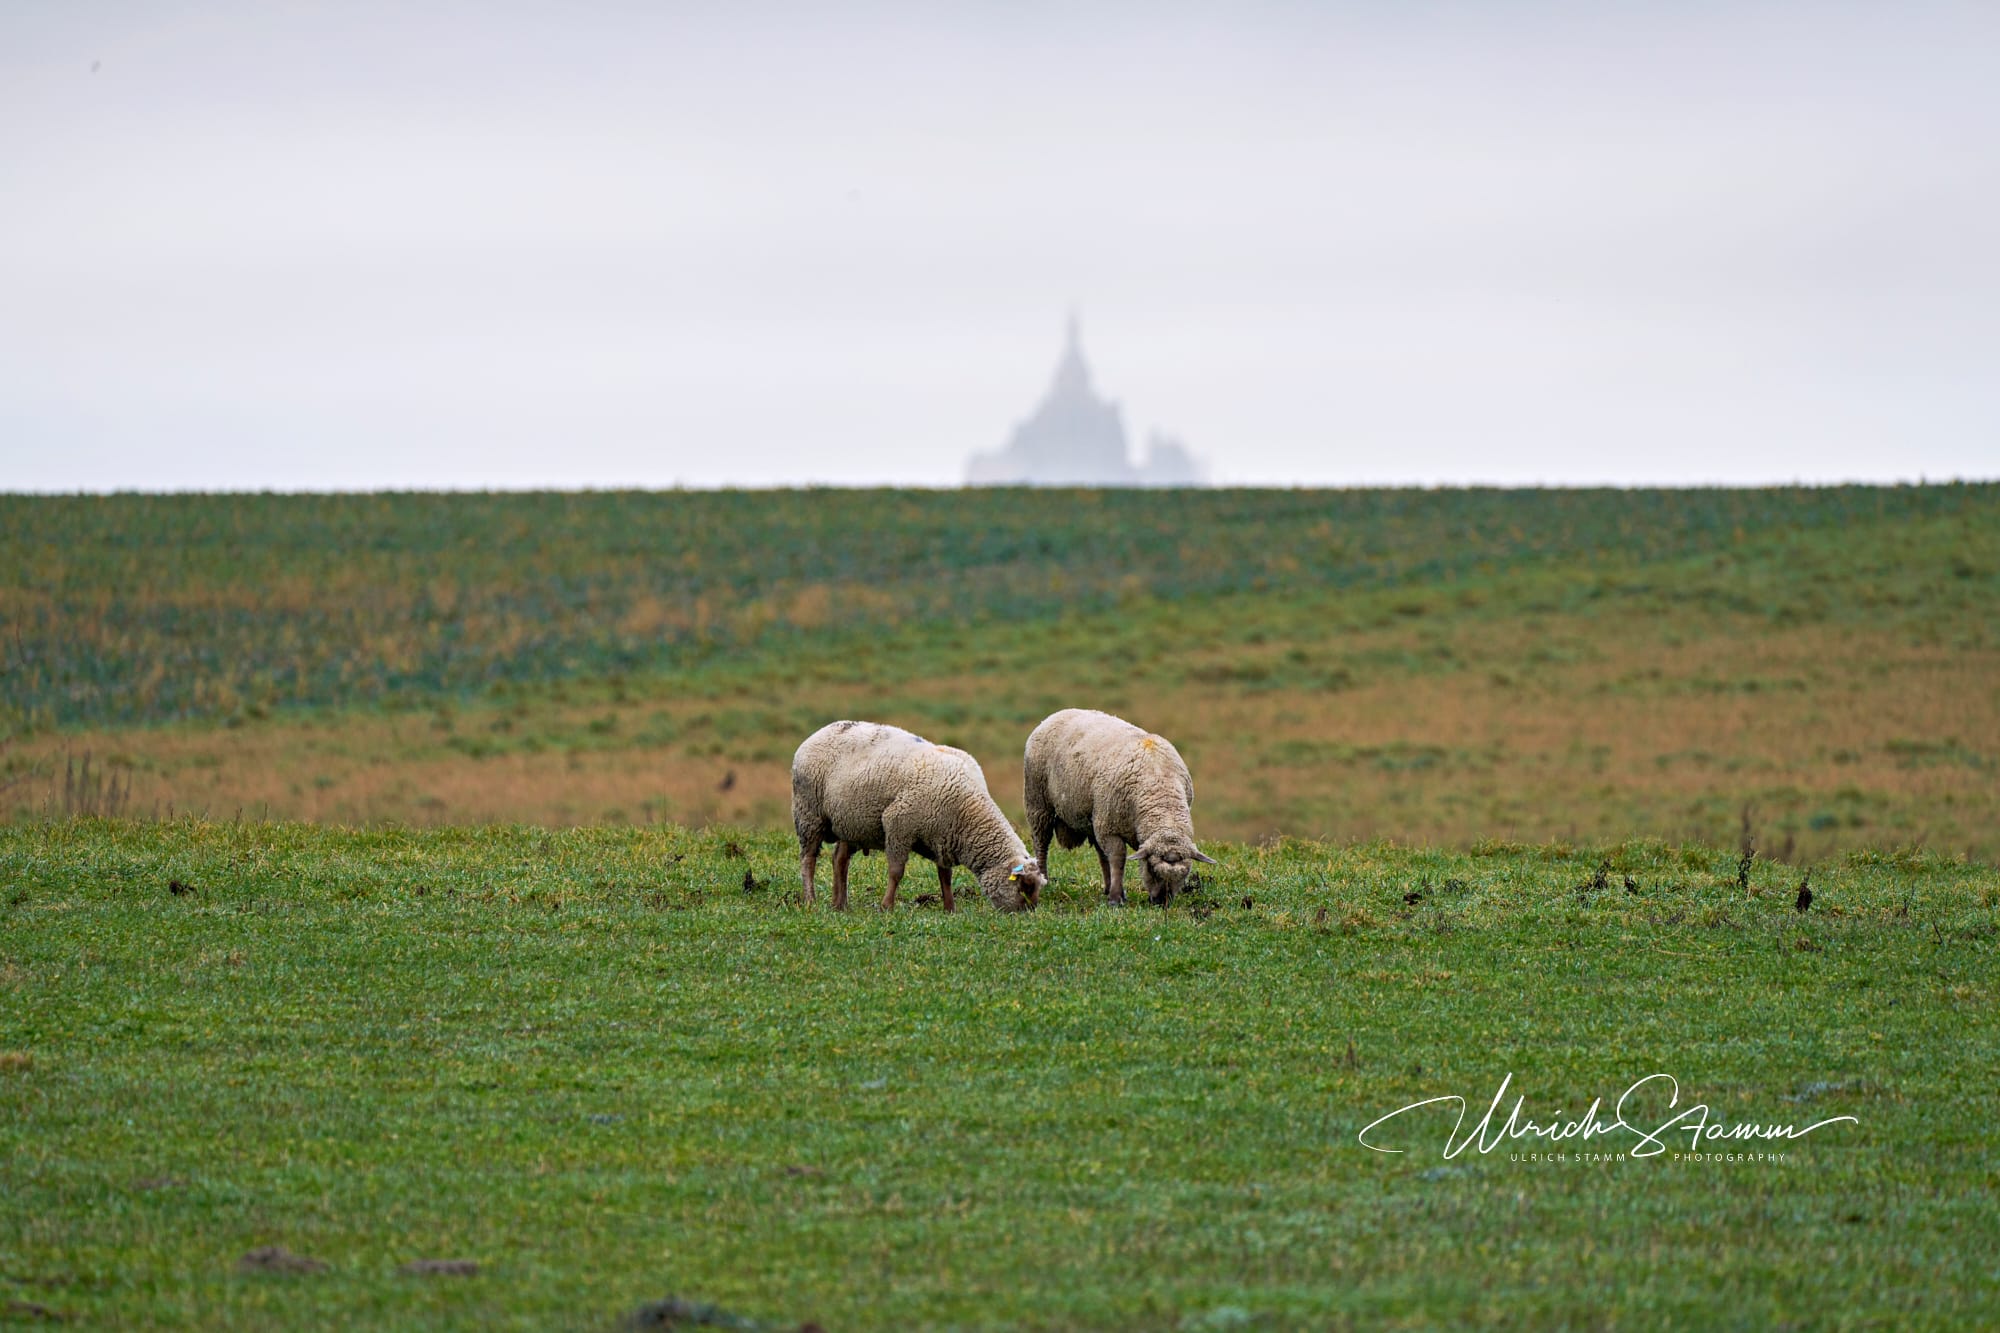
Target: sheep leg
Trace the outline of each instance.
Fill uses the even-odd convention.
[[[939,863],[938,870],[943,910],[950,913],[955,910],[953,887],[953,867],[948,863]]]
[[[906,870],[909,849],[891,846],[885,850],[888,866],[888,887],[880,906],[884,910],[893,909],[899,889],[901,880]]]
[[[815,877],[817,863],[822,844],[817,840],[802,848],[801,865],[803,884],[803,900],[806,905],[812,905],[815,899]]]
[[[1100,860],[1107,860],[1107,899],[1114,904],[1123,906],[1126,901],[1124,889],[1124,872],[1127,853],[1127,848],[1122,838],[1114,836],[1103,841],[1110,843],[1107,851],[1100,843]]]
[[[834,866],[834,879],[833,906],[835,910],[846,911],[848,899],[848,870],[853,851],[852,846],[844,841],[836,843]]]
[[[1048,856],[1056,822],[1052,811],[1039,811],[1031,809],[1029,813],[1029,822],[1035,857],[1046,873],[1050,864]]]

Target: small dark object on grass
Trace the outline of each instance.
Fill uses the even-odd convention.
[[[913,903],[919,907],[937,905],[941,900],[939,895],[927,893],[915,895]]]
[[[1407,892],[1403,897],[1403,902],[1407,905],[1415,905],[1421,902],[1425,896],[1422,890]]]
[[[746,868],[743,879],[742,886],[744,894],[750,894],[758,892],[767,887],[767,885],[755,879],[753,873]]]
[[[1254,906],[1253,896],[1246,895],[1241,898],[1241,907],[1245,910],[1252,910]]]
[[[728,769],[718,784],[717,791],[728,792],[736,785],[736,775],[733,769]]]
[[[736,1330],[755,1330],[761,1327],[757,1322],[725,1311],[711,1303],[670,1298],[642,1306],[626,1319],[626,1327],[635,1329],[718,1328]]]
[[[274,1273],[315,1274],[329,1271],[329,1265],[319,1260],[290,1252],[283,1247],[274,1245],[257,1248],[243,1255],[237,1263],[237,1271],[244,1273],[270,1272]]]
[[[197,892],[193,886],[182,882],[177,879],[171,879],[168,886],[170,893],[176,896],[188,895]]]
[[[743,848],[736,841],[730,841],[724,844],[723,851],[724,855],[731,859],[743,859],[745,855]]]
[[[1640,893],[1640,887],[1636,880],[1627,872],[1623,877],[1623,886],[1626,893],[1631,894],[1636,894]]]
[[[1747,891],[1750,890],[1750,873],[1756,858],[1756,851],[1754,846],[1746,845],[1743,850],[1737,867],[1737,886]]]
[[[417,1276],[472,1276],[479,1274],[480,1266],[477,1261],[464,1259],[417,1259],[404,1264],[399,1271],[404,1275]]]
[[[1593,875],[1589,888],[1594,891],[1603,891],[1609,888],[1610,861],[1606,860],[1600,862]]]
[[[1800,913],[1806,912],[1811,906],[1813,899],[1813,895],[1809,885],[1811,870],[1809,867],[1801,882],[1795,902],[1795,910]]]
[[[0,1311],[11,1319],[30,1319],[51,1322],[66,1322],[70,1316],[35,1302],[15,1299],[8,1301]]]

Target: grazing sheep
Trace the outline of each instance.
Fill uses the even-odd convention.
[[[824,842],[835,842],[833,907],[846,909],[848,864],[854,850],[883,850],[888,860],[888,890],[880,906],[893,908],[909,855],[914,852],[937,864],[943,909],[954,910],[953,871],[960,864],[975,872],[988,899],[1002,911],[1035,907],[1047,877],[992,798],[979,764],[965,751],[933,744],[900,728],[867,722],[839,721],[820,729],[799,746],[792,769],[794,823],[800,842],[805,901],[812,903],[817,856]]]
[[[1216,864],[1196,847],[1191,820],[1192,784],[1188,769],[1171,743],[1108,713],[1069,708],[1049,716],[1031,734],[1025,748],[1024,798],[1036,856],[1045,867],[1052,836],[1067,850],[1088,840],[1097,852],[1109,902],[1124,904],[1124,869],[1128,846],[1138,855],[1143,883],[1152,902],[1163,904],[1185,886],[1195,862]]]

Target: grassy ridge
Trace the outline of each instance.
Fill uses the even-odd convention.
[[[2000,843],[2000,525],[1976,510],[1927,519],[1758,529],[1693,557],[1559,557],[1451,579],[1336,590],[1307,583],[1225,594],[1125,595],[1117,609],[963,628],[947,621],[826,626],[657,672],[496,687],[476,697],[405,692],[383,708],[280,710],[269,718],[66,731],[21,742],[0,758],[0,810],[26,817],[80,808],[64,791],[67,758],[91,751],[133,787],[127,810],[259,814],[342,822],[787,823],[789,754],[798,739],[833,716],[892,720],[979,755],[998,797],[1017,814],[1021,740],[1049,710],[1080,704],[1109,708],[1171,734],[1195,767],[1199,825],[1208,836],[1255,840],[1283,833],[1466,846],[1482,837],[1607,841],[1635,835],[1733,843],[1747,814],[1766,854],[1807,863],[1859,847],[1920,843],[1992,860]]]
[[[2000,514],[2000,485],[1679,491],[1083,491],[655,493],[0,497],[0,728],[13,730],[261,715],[275,708],[456,695],[496,685],[682,668],[716,651],[815,642],[832,626],[993,625],[1108,610],[1135,596],[1170,601],[1276,590],[1321,597],[1369,587],[1426,585],[1564,560],[1609,558],[1640,564],[1718,551],[1771,531],[1832,532],[1949,518],[1992,524]]]
[[[1812,911],[1793,911],[1796,873],[1753,865],[1746,891],[1731,852],[1640,843],[1584,852],[1502,846],[1456,855],[1305,843],[1228,848],[1204,892],[1170,911],[1097,909],[1081,854],[1063,859],[1045,910],[1020,919],[913,907],[840,916],[793,906],[794,847],[778,836],[655,830],[344,832],[304,826],[77,822],[0,829],[0,1297],[119,1327],[601,1327],[645,1301],[678,1294],[761,1319],[844,1328],[1322,1327],[1340,1322],[1974,1328],[2000,1320],[1990,1122],[2000,885],[1990,870],[1927,857],[1859,854],[1815,872]],[[1510,1162],[1507,1150],[1442,1159],[1443,1121],[1412,1119],[1404,1156],[1369,1153],[1355,1133],[1396,1106],[1450,1092],[1484,1103],[1508,1072],[1534,1115],[1572,1114],[1659,1071],[1733,1123],[1858,1117],[1788,1148],[1785,1162]],[[271,1242],[328,1262],[320,1277],[235,1276],[236,1256]],[[480,1277],[426,1280],[396,1273],[413,1257],[473,1257]]]

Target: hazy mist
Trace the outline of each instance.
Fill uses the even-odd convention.
[[[1168,427],[1228,482],[1739,482],[2000,476],[2000,6],[1981,4],[726,5],[63,4],[0,12],[0,489],[953,483],[1036,405],[1078,310],[1096,379],[1136,434]]]

